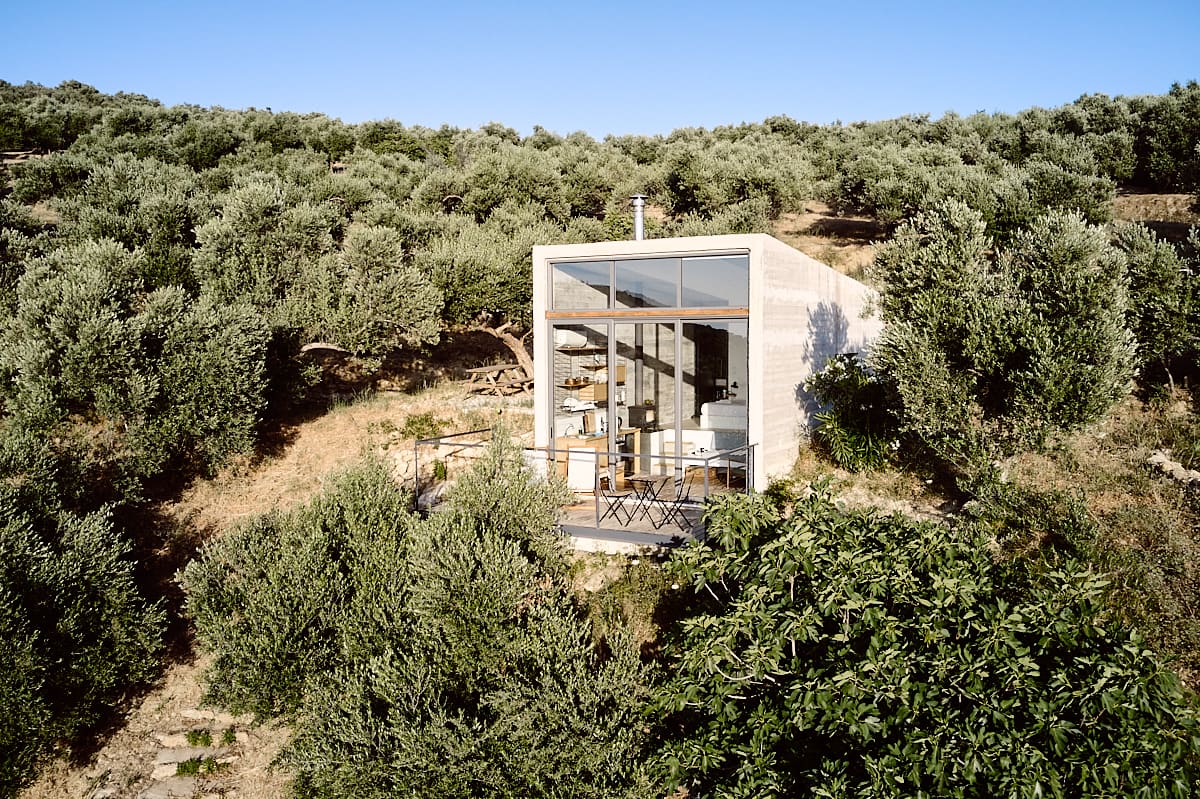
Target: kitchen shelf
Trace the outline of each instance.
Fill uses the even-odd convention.
[[[555,349],[561,353],[578,355],[591,354],[607,353],[607,346],[560,346]]]

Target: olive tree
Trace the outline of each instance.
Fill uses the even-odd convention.
[[[407,510],[409,501],[382,464],[364,464],[332,481],[326,492],[303,509],[269,515],[207,545],[183,573],[188,605],[200,638],[215,654],[210,693],[232,707],[291,718],[295,734],[280,760],[296,773],[295,792],[306,797],[422,795],[432,797],[652,796],[645,767],[647,739],[641,713],[649,698],[649,675],[629,637],[614,634],[599,648],[566,583],[567,567],[552,530],[560,489],[533,477],[518,450],[499,438],[450,496],[442,511],[424,519]]]
[[[400,234],[391,229],[378,227],[353,227],[337,250],[308,265],[288,297],[293,320],[309,340],[327,341],[354,352],[366,355],[381,355],[394,348],[426,344],[437,340],[440,330],[441,292],[410,262],[404,258]]]
[[[1157,239],[1151,230],[1140,224],[1118,226],[1114,235],[1114,245],[1127,256],[1129,268],[1129,296],[1128,323],[1136,338],[1140,377],[1143,382],[1164,380],[1173,384],[1177,373],[1184,378],[1196,373],[1196,353],[1200,348],[1200,330],[1195,329],[1191,318],[1200,311],[1200,275],[1169,243]]]
[[[1124,256],[1109,245],[1104,230],[1087,224],[1078,213],[1051,212],[1016,234],[1008,247],[994,254],[981,213],[950,200],[900,226],[894,240],[881,248],[872,271],[880,287],[879,307],[886,326],[871,356],[872,366],[894,384],[902,405],[902,425],[941,457],[958,466],[1044,444],[1050,436],[1096,421],[1129,389],[1134,363],[1134,340],[1126,327],[1127,295]]]
[[[32,436],[6,434],[0,441],[0,674],[0,796],[13,796],[31,777],[35,766],[58,744],[74,741],[107,717],[112,707],[133,686],[142,684],[156,673],[164,623],[163,611],[146,600],[138,588],[130,545],[105,510],[80,515],[64,507],[57,465],[45,456],[46,443]]]
[[[415,262],[442,292],[445,299],[443,318],[449,324],[467,325],[494,336],[504,344],[530,377],[533,370],[532,358],[525,346],[530,330],[532,307],[531,254],[533,245],[553,242],[563,236],[562,229],[543,218],[539,206],[519,206],[507,204],[494,210],[487,222],[481,225],[470,223],[432,241],[428,247],[416,253]]]
[[[274,311],[295,284],[304,265],[333,250],[334,242],[331,230],[335,225],[333,208],[303,202],[288,204],[284,186],[277,180],[264,179],[251,181],[230,191],[223,199],[219,215],[198,228],[195,233],[199,247],[194,258],[196,276],[203,290],[222,302],[249,302],[268,314]]]
[[[147,291],[143,256],[109,240],[67,246],[29,263],[18,285],[16,310],[5,331],[9,344],[0,355],[0,366],[7,378],[4,390],[12,427],[63,442],[99,493],[120,500],[137,496],[142,483],[173,464],[212,468],[227,455],[252,445],[263,405],[265,356],[268,332],[259,315],[245,304],[194,300],[179,286]]]

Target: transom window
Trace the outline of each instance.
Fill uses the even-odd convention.
[[[551,266],[552,277],[551,308],[556,311],[648,308],[721,308],[748,306],[749,257],[746,253],[710,256],[643,258],[556,263]]]

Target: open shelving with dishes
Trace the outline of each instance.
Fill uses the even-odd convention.
[[[556,435],[590,435],[602,432],[607,428],[606,410],[611,400],[616,407],[624,407],[626,366],[620,365],[614,370],[610,370],[607,361],[607,348],[597,346],[560,346],[555,350],[562,355],[555,362],[556,410]]]

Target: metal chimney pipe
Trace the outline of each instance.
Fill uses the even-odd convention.
[[[647,197],[644,195],[636,194],[631,197],[631,203],[634,210],[634,240],[643,240],[644,236],[644,208]]]

